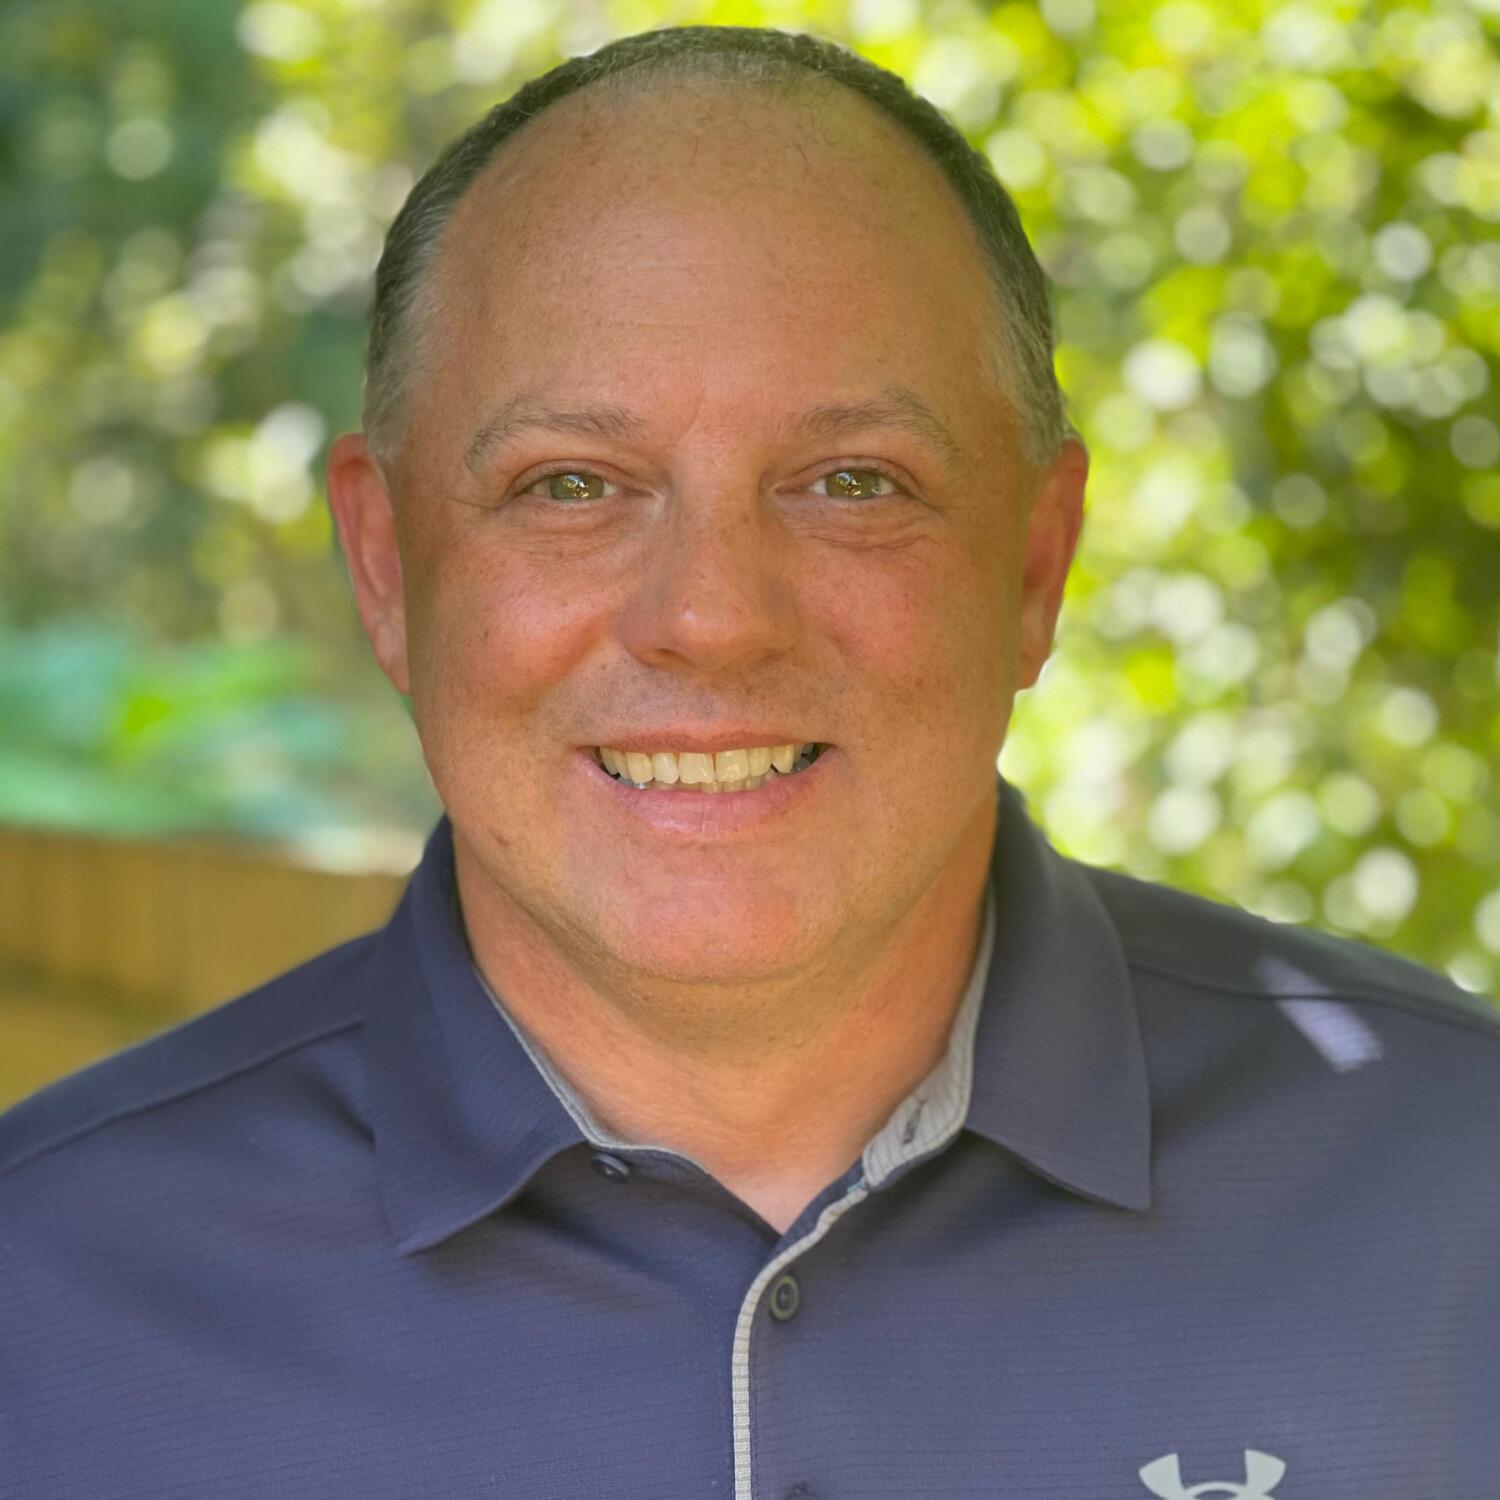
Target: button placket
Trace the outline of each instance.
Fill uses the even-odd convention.
[[[797,1278],[785,1268],[800,1254],[822,1241],[834,1223],[869,1196],[871,1188],[862,1176],[848,1186],[843,1197],[823,1207],[814,1226],[778,1252],[757,1275],[741,1302],[731,1353],[731,1394],[733,1414],[734,1500],[753,1500],[757,1492],[752,1467],[752,1378],[768,1385],[766,1399],[778,1399],[785,1394],[771,1374],[779,1360],[793,1350],[796,1341],[790,1331],[778,1335],[767,1328],[760,1313],[764,1305],[771,1318],[783,1323],[801,1301]],[[776,1454],[761,1454],[760,1462],[775,1464]],[[762,1447],[768,1441],[763,1428]],[[807,1490],[809,1500],[816,1492]],[[779,1484],[775,1493],[784,1494]]]

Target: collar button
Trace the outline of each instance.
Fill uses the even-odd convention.
[[[602,1176],[612,1181],[620,1182],[626,1180],[630,1174],[630,1166],[618,1156],[605,1152],[598,1152],[591,1157],[594,1168]]]

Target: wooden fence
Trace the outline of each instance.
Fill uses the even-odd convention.
[[[232,997],[343,940],[384,924],[421,852],[419,838],[388,841],[377,869],[331,868],[289,848],[242,844],[218,838],[127,840],[0,824],[0,1107],[49,1080],[123,1044]]]

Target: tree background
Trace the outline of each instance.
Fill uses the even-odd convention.
[[[131,833],[209,828],[352,851],[389,836],[421,836],[440,812],[403,702],[378,672],[361,632],[321,485],[328,441],[357,422],[367,295],[385,227],[439,146],[532,74],[628,31],[681,23],[766,24],[832,35],[911,81],[983,150],[1012,194],[1053,285],[1060,379],[1091,452],[1090,511],[1052,662],[1019,707],[1001,764],[1066,853],[1408,953],[1481,993],[1500,990],[1500,662],[1500,444],[1494,376],[1500,341],[1500,0],[1409,5],[1351,1],[979,4],[972,0],[650,3],[626,0],[6,0],[0,32],[0,819]]]

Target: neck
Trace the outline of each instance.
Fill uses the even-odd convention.
[[[456,873],[466,928],[476,966],[518,1027],[583,1101],[596,1122],[614,1138],[669,1148],[691,1158],[782,1230],[810,1198],[852,1164],[899,1103],[941,1061],[977,954],[995,824],[993,803],[969,830],[937,879],[854,963],[827,960],[817,969],[725,995],[725,986],[602,983],[584,972],[511,903],[495,899],[496,888],[455,840]]]

